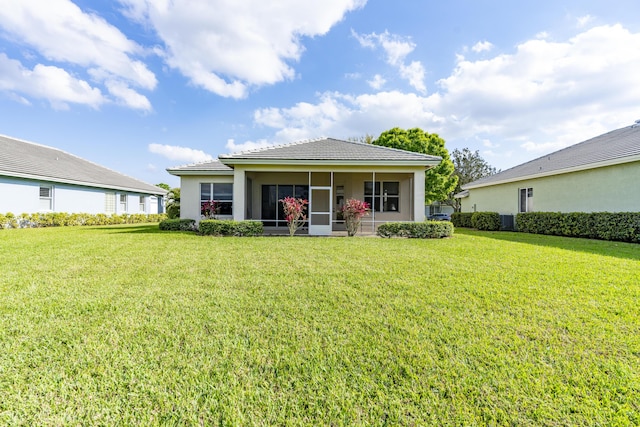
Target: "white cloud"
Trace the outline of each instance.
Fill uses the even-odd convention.
[[[165,45],[161,52],[167,64],[187,77],[192,84],[222,96],[236,98],[245,97],[252,86],[267,85],[294,78],[295,72],[290,63],[299,60],[304,50],[301,39],[325,34],[350,11],[363,6],[367,0],[344,0],[314,1],[283,0],[275,3],[258,0],[235,1],[211,0],[175,0],[171,1],[131,0],[119,0],[125,7],[128,16],[153,28]]]
[[[25,104],[30,103],[23,97],[16,94],[21,93],[33,98],[46,99],[55,109],[68,109],[68,103],[82,104],[97,108],[106,101],[100,90],[93,87],[85,81],[77,79],[66,71],[57,67],[38,64],[31,70],[26,68],[18,61],[8,58],[4,53],[0,53],[0,91],[6,91]]]
[[[577,20],[577,24],[578,28],[583,28],[585,27],[594,20],[594,17],[590,15],[584,15],[586,16],[579,17]]]
[[[386,82],[386,81],[380,74],[376,74],[372,80],[367,81],[368,84],[374,89],[378,90],[382,88]]]
[[[593,27],[563,42],[534,39],[518,44],[513,53],[498,55],[478,61],[459,59],[451,74],[438,82],[439,91],[428,96],[392,91],[356,95],[334,92],[323,92],[315,103],[299,103],[287,108],[266,108],[255,111],[255,124],[275,128],[275,139],[285,142],[325,135],[344,137],[367,133],[375,135],[394,126],[406,128],[417,126],[431,132],[437,132],[452,144],[462,147],[475,144],[480,148],[484,139],[497,160],[511,163],[495,165],[502,168],[530,159],[533,155],[546,153],[581,141],[615,128],[631,124],[639,116],[640,87],[637,83],[637,71],[640,67],[640,33],[632,33],[620,25]],[[366,44],[372,38],[364,38]]]
[[[212,156],[202,151],[186,147],[152,143],[148,145],[148,148],[151,153],[158,154],[168,159],[175,161],[179,161],[193,163],[199,163],[213,160]]]
[[[473,51],[477,53],[484,52],[486,52],[492,50],[494,46],[493,44],[487,41],[483,41],[475,44],[472,48]]]
[[[14,42],[34,48],[39,54],[35,59],[40,63],[37,67],[53,67],[71,76],[69,69],[83,68],[96,82],[104,83],[105,81],[116,82],[121,94],[127,88],[127,98],[132,99],[133,86],[148,90],[154,89],[157,83],[156,77],[142,61],[133,58],[145,54],[142,48],[102,18],[90,13],[83,12],[77,5],[68,0],[33,0],[22,2],[0,0],[0,24],[7,37],[12,37]],[[128,106],[135,108],[140,105],[147,109],[139,99]],[[95,102],[86,103],[95,107]]]
[[[267,147],[273,145],[266,140],[262,139],[257,141],[247,141],[243,143],[237,144],[235,143],[234,139],[228,139],[225,148],[229,150],[232,153],[245,151],[254,150]]]
[[[407,65],[405,63],[406,57],[415,49],[416,45],[412,42],[410,38],[404,38],[397,35],[391,34],[387,31],[381,34],[372,33],[370,34],[359,34],[352,29],[351,34],[359,42],[362,47],[373,49],[380,47],[385,53],[385,59],[388,64],[398,69],[400,76],[408,81],[413,88],[422,93],[426,93],[426,86],[424,82],[425,76],[425,71],[423,65],[418,61],[414,61]]]

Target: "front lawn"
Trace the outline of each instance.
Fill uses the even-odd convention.
[[[544,425],[640,425],[640,245],[507,233],[482,233],[456,230],[454,238],[437,240],[293,237],[217,238],[158,231],[158,225],[0,230],[0,425]]]

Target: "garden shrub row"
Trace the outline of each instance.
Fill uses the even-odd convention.
[[[473,213],[464,212],[455,212],[451,214],[451,221],[455,227],[468,228],[472,228],[472,217]]]
[[[122,224],[155,223],[160,222],[166,218],[166,214],[114,214],[110,215],[102,214],[52,212],[50,213],[39,213],[14,215],[13,213],[0,214],[0,229],[7,228],[31,228],[65,226],[93,226]]]
[[[451,213],[451,221],[455,227],[468,228],[475,228],[484,231],[497,231],[501,229],[500,215],[496,212],[464,212],[466,213],[459,212]]]
[[[528,233],[599,239],[605,240],[631,242],[640,243],[640,213],[636,212],[613,213],[607,212],[584,213],[578,212],[570,213],[548,212],[529,212],[516,214],[516,226],[518,231]]]
[[[222,236],[255,236],[262,235],[264,230],[262,222],[249,220],[242,221],[224,220],[201,220],[199,226],[198,232],[203,235]]]
[[[159,227],[160,230],[169,231],[193,231],[197,230],[196,222],[192,219],[167,219],[160,222]]]
[[[453,224],[448,221],[426,221],[421,223],[403,222],[391,222],[380,225],[377,230],[377,234],[382,237],[387,237],[430,238],[452,237],[454,230]]]

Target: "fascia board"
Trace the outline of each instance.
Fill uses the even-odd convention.
[[[595,169],[599,168],[640,161],[640,155],[628,157],[584,165],[568,168],[545,172],[510,178],[477,185],[470,185],[468,184],[461,186],[461,189],[466,190],[475,188],[479,188],[510,183],[546,177],[570,173]]]
[[[0,176],[5,176],[11,178],[18,178],[64,184],[102,189],[119,190],[138,193],[159,195],[163,196],[168,193],[164,190],[159,188],[157,192],[139,188],[116,186],[105,184],[99,184],[74,180],[43,176],[30,174],[18,173],[0,170]]]

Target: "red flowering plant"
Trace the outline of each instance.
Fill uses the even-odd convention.
[[[201,214],[203,218],[208,219],[215,219],[218,213],[220,208],[218,202],[211,200],[212,201],[203,202],[201,206]]]
[[[293,236],[298,228],[306,221],[306,206],[309,200],[288,196],[279,200],[282,203],[285,217],[289,230],[290,236]]]
[[[342,208],[343,218],[344,218],[348,236],[355,236],[357,233],[361,223],[362,218],[367,215],[370,207],[368,203],[355,199],[348,199]]]

